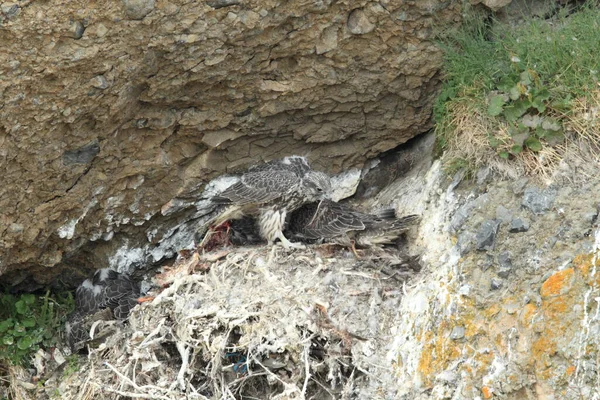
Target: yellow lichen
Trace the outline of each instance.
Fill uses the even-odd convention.
[[[498,304],[494,303],[488,308],[484,311],[484,313],[489,320],[500,312],[501,308]]]
[[[574,365],[572,365],[568,367],[566,371],[566,375],[569,377],[575,372],[576,368]]]
[[[451,362],[461,357],[461,347],[456,343],[448,338],[451,325],[450,321],[445,320],[440,323],[436,332],[428,331],[420,338],[424,345],[418,365],[417,369],[421,376],[425,385],[430,385],[434,376],[441,371],[445,370]]]
[[[530,304],[525,305],[521,314],[521,324],[525,327],[530,328],[533,322],[534,315],[537,313],[537,308],[534,304],[528,303]]]
[[[544,308],[545,316],[551,320],[550,322],[558,322],[562,325],[563,321],[564,323],[563,315],[571,310],[573,306],[573,302],[571,298],[566,298],[566,296],[561,296],[548,301],[544,304]]]
[[[581,274],[588,285],[593,286],[600,287],[600,270],[597,268],[600,267],[600,256],[597,256],[594,263],[594,254],[588,254],[586,255],[579,255],[573,260],[573,264],[576,265]],[[594,269],[594,265],[596,268],[596,272],[597,273],[593,274]]]
[[[541,337],[535,341],[532,347],[534,357],[538,360],[541,360],[543,355],[548,355],[553,356],[556,352],[556,345],[553,341],[546,337]]]
[[[570,288],[572,284],[574,275],[574,268],[568,268],[557,272],[552,275],[542,284],[541,293],[542,297],[546,297],[544,298],[560,295],[566,293]]]
[[[484,398],[487,399],[491,399],[493,395],[493,391],[489,387],[485,386],[483,387],[482,388],[482,393]]]

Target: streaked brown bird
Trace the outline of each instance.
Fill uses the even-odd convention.
[[[324,199],[329,197],[331,190],[330,178],[323,172],[315,171],[311,169],[306,158],[298,156],[293,156],[278,160],[271,161],[251,168],[241,176],[240,180],[218,195],[211,198],[212,203],[224,206],[217,217],[212,222],[216,227],[227,220],[238,219],[244,216],[252,216],[257,218],[260,236],[272,244],[278,239],[284,247],[304,247],[299,243],[292,243],[285,236],[283,232],[287,216],[292,212],[304,204]]]
[[[369,214],[358,211],[344,204],[334,202],[329,199],[304,205],[290,215],[288,228],[289,236],[297,240],[332,243],[353,248],[354,246],[369,247],[393,243],[401,234],[407,230],[419,220],[418,215],[413,215],[397,218],[393,209],[387,209],[375,214]]]
[[[89,339],[89,327],[93,322],[90,317],[98,314],[98,319],[117,319],[122,320],[127,318],[132,308],[137,304],[140,297],[140,286],[128,276],[106,268],[95,271],[91,279],[87,279],[76,289],[75,304],[75,310],[69,317],[66,325],[67,335],[72,349],[79,342]]]

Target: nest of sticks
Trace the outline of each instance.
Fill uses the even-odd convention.
[[[166,267],[155,279],[164,289],[156,294],[154,300],[135,307],[127,321],[96,347],[89,346],[87,358],[82,358],[76,372],[57,374],[46,381],[43,390],[49,398],[59,395],[63,399],[301,399],[373,398],[386,390],[385,376],[392,377],[390,362],[385,358],[393,340],[391,335],[404,285],[420,268],[417,261],[395,249],[385,251],[378,249],[365,251],[358,260],[349,250],[335,251],[328,247],[312,246],[302,250],[286,250],[282,248],[261,246],[182,254],[172,266]]]

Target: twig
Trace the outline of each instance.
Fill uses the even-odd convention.
[[[302,398],[306,398],[306,393],[309,380],[311,376],[310,374],[309,355],[309,351],[308,349],[310,345],[308,347],[305,343],[304,347],[304,351],[305,371],[305,378],[302,390]]]
[[[148,385],[140,386],[135,383],[136,382],[131,381],[131,379],[124,375],[109,363],[106,361],[103,363],[108,367],[116,374],[122,379],[124,380],[128,383],[135,389],[141,392],[145,392],[146,390],[151,389],[163,392],[167,392],[169,393],[172,391],[167,389],[152,385]]]
[[[157,328],[147,335],[145,339],[140,343],[138,347],[145,347],[149,344],[149,339],[158,334],[160,331],[166,319],[162,318],[159,322]]]
[[[176,382],[179,384],[181,390],[185,390],[186,386],[184,378],[188,368],[189,364],[189,347],[180,341],[176,342],[176,346],[180,354],[182,362],[180,369],[178,373]],[[175,383],[171,385],[171,390]]]
[[[148,393],[143,393],[127,392],[114,389],[113,389],[109,387],[102,387],[97,383],[94,382],[94,384],[103,389],[116,394],[126,397],[136,398],[140,398],[149,399],[147,398],[166,400],[173,400],[172,398],[161,395],[156,395]]]

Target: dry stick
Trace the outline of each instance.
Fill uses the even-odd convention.
[[[149,339],[153,337],[159,333],[166,319],[162,318],[159,322],[159,323],[156,329],[155,329],[147,335],[145,339],[137,346],[141,348],[147,346],[149,342]]]
[[[304,349],[305,369],[305,378],[302,390],[302,397],[305,398],[306,394],[306,392],[309,380],[311,376],[310,373],[309,356],[309,352],[308,347],[310,346],[304,345]]]
[[[240,382],[242,382],[250,378],[258,377],[268,375],[266,372],[258,372],[260,373],[251,374],[238,378],[228,383],[229,386],[232,386]]]
[[[324,385],[316,379],[315,378],[311,378],[312,380],[320,386],[326,391],[327,391],[331,398],[335,398],[335,395]]]
[[[147,393],[141,393],[127,392],[114,389],[113,389],[109,387],[102,387],[102,389],[126,397],[138,398],[142,398],[146,399],[148,398],[166,400],[173,400],[172,398],[160,395],[155,395]],[[100,385],[94,382],[94,384],[100,387]]]
[[[186,386],[185,382],[184,377],[189,365],[189,347],[179,341],[175,344],[181,356],[182,362],[180,369],[178,373],[176,382],[171,385],[171,390],[177,382],[182,390],[185,390]]]
[[[86,395],[86,389],[92,376],[95,374],[95,369],[93,363],[91,366],[91,371],[88,375],[79,394],[78,400],[82,400],[85,393]]]
[[[300,389],[296,386],[288,383],[282,380],[281,378],[271,371],[265,366],[255,357],[253,357],[253,361],[255,362],[263,368],[268,374],[270,376],[274,378],[282,384],[286,390],[285,389],[286,393],[288,389],[292,388],[294,392],[298,392],[299,390]]]
[[[124,375],[109,363],[106,361],[103,363],[108,367],[116,374],[121,378],[126,381],[135,389],[141,392],[143,392],[146,390],[151,389],[156,390],[162,392],[166,392],[170,393],[171,391],[167,389],[152,385],[148,385],[140,386],[138,385],[126,376]]]

